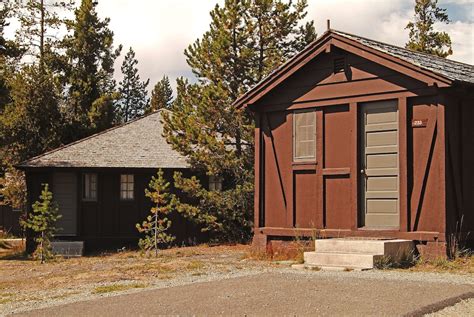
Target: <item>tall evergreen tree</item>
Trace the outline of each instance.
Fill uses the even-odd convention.
[[[409,36],[409,40],[405,47],[411,50],[436,55],[444,58],[452,54],[452,44],[450,36],[445,32],[434,31],[434,24],[437,22],[446,23],[446,24],[450,22],[446,9],[438,8],[438,0],[415,0],[415,13],[414,17],[415,21],[407,24],[406,29],[410,29]]]
[[[12,165],[44,152],[60,145],[60,137],[62,121],[59,109],[61,90],[57,77],[48,69],[42,69],[39,65],[35,64],[30,66],[25,66],[11,78],[8,81],[11,97],[11,102],[7,104],[0,118],[0,144],[2,144],[2,162]]]
[[[4,37],[4,30],[9,24],[8,20],[14,12],[10,4],[6,2],[0,10],[0,116],[4,109],[5,105],[11,101],[10,96],[9,89],[7,85],[7,78],[14,73],[15,66],[22,56],[24,52],[16,42],[9,40]]]
[[[151,96],[150,106],[147,112],[153,112],[160,109],[170,109],[172,105],[173,99],[173,91],[169,82],[169,78],[165,75],[161,80],[156,83],[152,91]]]
[[[96,10],[97,2],[93,0],[82,0],[81,5],[75,11],[75,19],[67,22],[67,26],[70,33],[62,42],[68,62],[65,72],[65,83],[68,88],[67,103],[67,109],[70,125],[69,130],[70,134],[65,141],[71,141],[85,136],[97,131],[111,126],[114,118],[113,101],[118,98],[115,88],[116,84],[113,78],[114,62],[120,53],[121,46],[114,50],[113,43],[113,32],[108,28],[109,18],[100,19]]]
[[[193,72],[199,79],[199,83],[190,85],[185,80],[179,80],[177,100],[173,107],[173,115],[165,115],[165,135],[174,148],[186,156],[193,167],[204,171],[208,174],[224,178],[224,186],[221,192],[208,191],[196,178],[185,178],[179,174],[175,174],[175,186],[194,198],[197,204],[185,203],[179,204],[178,211],[202,224],[205,230],[209,230],[221,239],[243,240],[249,237],[253,206],[253,128],[252,119],[249,113],[236,110],[231,104],[234,100],[316,37],[312,22],[302,25],[302,20],[305,16],[307,4],[305,0],[301,0],[294,3],[281,0],[227,0],[222,7],[218,5],[212,11],[210,29],[185,51],[187,61]]]
[[[64,26],[65,18],[60,16],[60,14],[64,15],[73,9],[74,0],[63,1],[47,0],[21,0],[16,2],[16,14],[21,26],[17,31],[17,40],[29,55],[39,62],[41,66],[48,61],[51,65],[57,63],[57,51],[60,41],[55,34]]]
[[[122,64],[121,69],[123,75],[123,79],[119,84],[120,99],[119,104],[119,118],[122,123],[139,117],[143,115],[149,104],[149,100],[147,96],[147,91],[146,89],[149,83],[149,79],[141,82],[137,67],[138,62],[135,57],[135,53],[131,47],[130,48],[126,55]]]

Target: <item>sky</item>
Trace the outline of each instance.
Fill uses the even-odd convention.
[[[124,45],[122,55],[116,62],[116,79],[121,80],[120,67],[123,57],[130,46],[135,50],[141,79],[151,78],[149,89],[166,74],[174,84],[176,78],[182,76],[192,79],[193,75],[185,61],[184,49],[208,30],[211,19],[209,13],[217,3],[222,4],[224,0],[99,0],[98,8],[99,16],[111,18],[110,27],[115,33],[114,43]],[[326,20],[330,19],[332,28],[392,44],[402,46],[408,41],[408,30],[403,29],[414,14],[414,0],[308,0],[308,14],[306,19],[315,21],[316,31],[320,36],[326,29]],[[435,25],[435,30],[446,31],[452,36],[454,54],[448,58],[474,65],[474,0],[438,0],[439,6],[447,9],[448,14],[452,22],[447,25]]]
[[[150,78],[150,88],[164,75],[169,76],[172,83],[178,76],[193,77],[183,54],[185,48],[208,30],[210,19],[209,13],[217,3],[222,4],[221,0],[100,0],[98,7],[99,15],[111,18],[110,27],[115,33],[115,42],[124,45],[124,53],[131,45],[137,54],[139,71],[142,78]],[[413,16],[414,0],[308,0],[308,14],[306,19],[315,21],[316,31],[320,36],[326,29],[326,20],[330,19],[332,28],[396,45],[404,46],[408,38],[408,30],[403,29]],[[440,7],[447,8],[448,14],[452,22],[447,25],[436,25],[435,29],[449,32],[453,43],[453,55],[449,58],[474,65],[474,0],[439,0]],[[117,60],[116,70],[120,70],[121,58]],[[115,78],[120,79],[120,72],[118,71]]]

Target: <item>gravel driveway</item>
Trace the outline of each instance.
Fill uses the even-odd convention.
[[[421,315],[453,305],[460,301],[474,296],[474,278],[469,276],[456,276],[452,275],[374,271],[368,272],[326,272],[296,271],[288,269],[275,269],[263,273],[204,282],[195,282],[190,284],[136,292],[123,295],[105,297],[22,313],[25,316],[108,316],[141,315],[299,315],[340,316],[364,315],[379,316]]]

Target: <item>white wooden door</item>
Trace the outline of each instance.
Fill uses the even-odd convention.
[[[362,189],[363,200],[364,222],[364,227],[399,227],[399,141],[399,124],[398,107],[397,103],[394,99],[393,101],[386,101],[367,103],[362,105],[362,153],[363,151],[361,175],[363,190]]]

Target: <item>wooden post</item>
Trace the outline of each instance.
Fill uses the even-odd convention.
[[[401,97],[398,99],[399,119],[399,197],[400,227],[399,225],[400,231],[409,231],[408,214],[408,206],[407,199],[408,201],[407,182],[407,113],[407,97]]]
[[[254,223],[254,228],[255,228],[254,232],[257,232],[257,228],[261,225],[260,222],[260,214],[264,211],[260,209],[260,205],[261,207],[260,200],[265,198],[264,197],[260,197],[261,189],[260,190],[261,174],[261,162],[262,158],[261,145],[261,122],[259,113],[255,113],[255,123],[256,121],[254,140],[255,138],[254,163]]]
[[[352,219],[351,224],[351,230],[357,230],[358,226],[358,208],[359,206],[358,199],[359,181],[358,174],[358,152],[358,119],[357,102],[351,102],[349,106],[350,115],[352,120],[350,133],[351,137],[351,164],[350,168],[351,190],[351,215]]]

